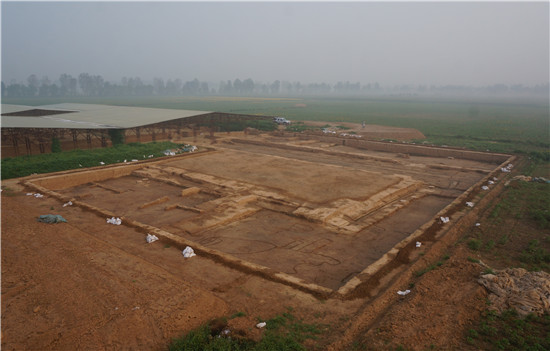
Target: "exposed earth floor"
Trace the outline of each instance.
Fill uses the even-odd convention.
[[[379,350],[396,340],[416,340],[419,350],[429,345],[463,347],[460,335],[443,327],[452,322],[465,329],[483,309],[485,292],[475,281],[481,266],[468,261],[464,249],[439,240],[442,236],[417,234],[425,228],[442,228],[436,219],[464,193],[478,187],[499,166],[499,162],[373,151],[320,140],[235,133],[218,135],[215,144],[203,137],[183,141],[199,145],[200,152],[151,162],[105,179],[72,181],[73,172],[66,172],[58,179],[40,184],[60,196],[33,197],[17,180],[3,182],[2,205],[2,348],[6,350],[129,349],[164,349],[171,339],[214,318],[243,312],[235,321],[250,338],[258,338],[262,331],[253,327],[259,319],[269,319],[291,307],[305,322],[324,324],[324,334],[307,346],[320,349],[347,350],[358,340]],[[418,279],[410,295],[399,297],[393,289],[406,289],[414,268],[441,256],[448,253],[447,270],[433,270]],[[147,227],[173,234],[176,239],[145,243]],[[69,223],[49,224],[36,222],[37,216],[50,213],[61,214]],[[185,259],[177,239],[198,244],[197,256]],[[415,250],[399,245],[412,238],[424,238],[423,246]],[[123,226],[107,224],[103,213],[111,213],[123,218]],[[476,218],[474,211],[462,208],[452,218],[469,215],[467,225]],[[386,254],[398,246],[402,250],[396,257]],[[67,198],[75,200],[75,206],[62,206]],[[255,266],[265,268],[260,274],[249,270]],[[140,222],[143,226],[124,225],[126,221]],[[374,266],[372,278],[364,272]],[[490,191],[496,196],[498,185]]]

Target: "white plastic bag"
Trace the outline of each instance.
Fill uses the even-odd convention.
[[[157,236],[149,234],[148,233],[146,239],[147,243],[151,243],[155,241],[159,240]]]
[[[107,223],[115,225],[121,225],[122,222],[120,218],[117,218],[113,217],[111,218],[107,218]]]
[[[191,247],[187,246],[182,252],[182,253],[185,258],[189,258],[195,256],[196,256],[193,249]]]

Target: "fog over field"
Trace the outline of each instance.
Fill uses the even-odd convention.
[[[140,77],[143,82],[153,82],[154,78],[189,80],[196,79],[213,84],[238,78],[270,83],[277,80],[293,82],[334,84],[341,82],[379,83],[386,86],[409,84],[416,85],[449,85],[484,86],[496,84],[533,86],[549,84],[549,2],[535,2],[359,2],[337,3],[315,2],[200,2],[2,2],[2,81],[6,84],[21,82],[26,84],[29,76],[34,73],[40,80],[47,76],[52,83],[63,73],[77,77],[83,72],[102,76],[105,81],[119,82],[125,77]]]

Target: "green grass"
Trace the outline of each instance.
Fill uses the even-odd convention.
[[[415,276],[418,277],[420,277],[426,273],[435,269],[442,266],[445,263],[443,262],[447,260],[451,257],[447,254],[442,257],[442,260],[435,262],[437,263],[432,264],[421,270],[415,272]]]
[[[476,251],[480,249],[482,245],[482,241],[478,239],[470,239],[467,244],[470,249]]]
[[[494,221],[504,217],[511,217],[519,219],[524,218],[528,218],[534,221],[540,229],[546,229],[550,228],[550,184],[545,183],[518,181],[517,183],[509,187],[502,197],[499,199],[499,203],[495,205],[488,218]]]
[[[306,130],[318,130],[322,129],[319,127],[315,127],[303,124],[305,123],[300,121],[298,122],[292,122],[291,125],[287,126],[286,129],[287,131],[296,132],[302,132]]]
[[[511,182],[487,209],[486,214],[480,220],[484,222],[483,226],[471,228],[465,236],[464,241],[468,248],[482,256],[482,260],[499,269],[507,267],[521,267],[531,271],[550,271],[550,241],[545,239],[550,236],[550,184],[537,182],[518,181]],[[550,163],[537,160],[526,160],[517,171],[521,174],[528,174],[549,177]]]
[[[534,239],[529,242],[527,249],[523,250],[519,257],[520,261],[526,264],[533,270],[550,270],[550,252],[542,247],[541,248],[539,240]]]
[[[156,157],[164,156],[163,151],[167,149],[174,149],[182,146],[169,142],[154,142],[145,144],[132,143],[113,147],[84,150],[80,149],[48,154],[43,154],[2,159],[1,178],[6,179],[27,176],[33,174],[37,174],[68,170],[73,169],[99,166],[101,161],[107,164],[120,163],[126,159],[128,162],[134,159],[142,160],[152,154]]]
[[[275,317],[266,321],[265,331],[261,340],[257,342],[247,339],[236,337],[231,337],[231,333],[226,336],[213,335],[209,326],[205,325],[186,334],[179,338],[173,340],[169,347],[169,351],[191,351],[195,350],[200,351],[265,351],[304,351],[307,349],[301,344],[307,339],[315,339],[317,335],[321,333],[320,325],[310,324],[303,323],[290,313],[291,309],[289,311]]]
[[[478,349],[489,350],[508,350],[512,351],[521,350],[550,350],[550,315],[546,314],[539,316],[532,314],[522,319],[515,310],[511,309],[499,314],[494,311],[486,310],[483,314],[481,319],[477,327],[469,330],[466,336],[466,342],[477,347]]]

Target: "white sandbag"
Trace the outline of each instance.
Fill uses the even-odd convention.
[[[107,218],[107,223],[115,225],[121,225],[122,222],[120,218],[117,218],[113,217],[111,218]]]
[[[195,256],[196,256],[193,249],[191,247],[187,246],[182,252],[182,253],[185,258],[189,258]]]

